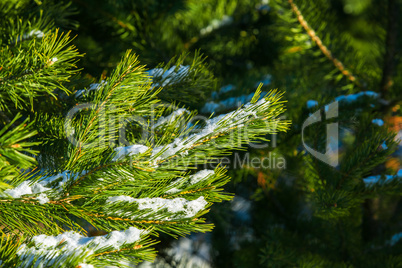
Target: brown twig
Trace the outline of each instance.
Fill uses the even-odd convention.
[[[346,78],[360,88],[362,88],[361,84],[359,82],[356,78],[350,71],[346,69],[342,62],[335,58],[329,49],[323,44],[321,40],[316,34],[314,30],[309,26],[307,22],[304,18],[296,4],[292,0],[288,0],[288,1],[291,6],[293,13],[295,13],[300,24],[304,29],[310,37],[316,44],[321,51],[334,65]]]

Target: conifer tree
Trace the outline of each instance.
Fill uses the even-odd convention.
[[[147,260],[153,261],[155,254],[154,246],[160,232],[175,237],[212,230],[213,225],[205,223],[204,215],[213,203],[231,199],[231,195],[221,190],[229,179],[223,166],[218,166],[214,169],[197,170],[198,167],[258,139],[265,134],[287,130],[290,121],[278,119],[284,108],[283,94],[275,90],[262,96],[260,86],[249,103],[232,112],[200,120],[193,111],[160,102],[161,98],[173,100],[169,93],[163,95],[164,88],[183,92],[184,88],[202,92],[201,88],[214,86],[215,80],[203,64],[200,56],[196,55],[190,65],[182,66],[184,56],[147,72],[132,50],[127,51],[110,74],[93,83],[79,76],[76,63],[82,56],[71,43],[72,39],[68,32],[54,26],[60,23],[51,17],[57,14],[73,13],[69,5],[49,3],[9,2],[3,4],[1,12],[6,19],[1,21],[0,89],[1,97],[0,162],[0,230],[1,234],[0,253],[0,267],[103,267],[110,265],[121,267]],[[88,237],[85,228],[89,225],[107,234]]]
[[[307,0],[269,1],[215,0],[195,1],[89,1],[74,0],[71,4],[31,1],[14,2],[9,0],[1,9],[5,29],[10,33],[2,45],[16,49],[14,44],[23,39],[42,41],[42,33],[58,28],[78,35],[72,42],[85,57],[66,46],[63,51],[76,54],[59,62],[60,56],[48,54],[48,69],[40,68],[46,61],[34,61],[39,72],[34,81],[22,79],[1,91],[3,101],[0,117],[4,131],[18,141],[9,145],[14,151],[2,168],[6,175],[1,187],[14,189],[30,176],[32,193],[47,181],[59,179],[67,187],[80,172],[86,179],[76,185],[86,185],[76,195],[85,195],[85,189],[103,169],[84,176],[96,163],[118,163],[127,159],[133,166],[97,177],[102,179],[123,172],[122,179],[135,170],[142,179],[154,165],[154,152],[167,144],[167,153],[182,149],[177,136],[189,137],[212,125],[206,121],[194,127],[191,118],[201,117],[186,111],[195,109],[207,117],[230,113],[252,100],[257,101],[254,90],[259,82],[263,82],[262,95],[274,87],[286,92],[287,108],[284,116],[293,122],[287,134],[263,137],[272,140],[269,147],[240,151],[231,143],[225,153],[235,152],[235,156],[265,159],[269,156],[286,159],[286,168],[257,167],[245,162],[241,169],[236,165],[237,157],[232,157],[227,174],[234,179],[218,178],[225,171],[219,167],[209,182],[217,187],[185,198],[191,202],[203,195],[211,210],[207,215],[203,209],[194,218],[203,214],[216,228],[202,239],[210,244],[210,265],[221,267],[401,267],[401,181],[402,177],[400,131],[401,109],[400,48],[401,2],[396,0],[326,1]],[[66,138],[64,121],[69,110],[78,104],[89,103],[96,105],[110,88],[124,65],[128,49],[132,49],[150,70],[129,78],[141,84],[151,83],[145,97],[158,103],[127,112],[121,102],[117,106],[117,115],[107,108],[93,128],[102,132],[99,136],[88,137],[77,131],[90,117],[96,106],[86,106],[70,124],[73,137],[101,143],[95,154],[81,156]],[[215,155],[217,147],[211,146],[211,150],[200,147],[202,152],[197,151],[197,163],[193,162],[191,152],[180,157],[184,161],[168,167],[160,164],[159,178],[168,171],[171,177],[159,179],[157,187],[149,181],[128,186],[157,188],[160,193],[188,188],[199,167],[207,161],[223,162],[227,155]],[[100,223],[93,219],[65,216],[68,207],[56,210],[58,217],[40,224],[39,229],[24,241],[37,234],[74,224],[70,229],[91,225],[107,232],[126,229],[120,222],[106,228],[109,220]],[[71,202],[74,207],[78,205],[100,210],[124,205],[135,206],[134,198],[147,197],[149,191],[138,196],[109,195]],[[177,250],[168,248],[162,243],[154,246],[161,250],[154,267],[187,267],[195,262],[193,256],[174,255]],[[172,231],[148,225],[134,226],[149,231],[150,240],[157,232],[160,240],[167,240],[165,234],[173,235],[207,230],[196,222],[190,229],[187,221]],[[13,231],[22,229],[16,236],[2,239],[1,249],[7,257],[19,247],[20,240],[8,241],[22,234],[27,235],[34,224],[20,228],[17,221]],[[149,255],[145,245],[140,241],[133,256],[139,261]],[[129,123],[124,123],[125,142],[114,147],[120,134],[121,120],[128,113]],[[52,201],[50,193],[38,192],[22,198],[49,198],[47,205]],[[233,201],[210,205],[214,201],[230,199],[218,187],[235,194]],[[20,31],[15,21],[35,26]],[[71,164],[73,152],[86,161]],[[311,151],[331,156],[318,159]],[[73,64],[84,69],[79,77]],[[148,122],[150,112],[155,115],[155,122]],[[168,209],[160,217],[172,217]],[[27,174],[36,164],[40,170]],[[112,254],[97,255],[113,260]],[[146,217],[155,217],[148,211],[142,211]],[[110,105],[114,107],[120,99],[114,99]],[[36,154],[36,162],[26,156]],[[27,46],[21,57],[31,51]],[[188,184],[176,178],[187,178]],[[113,233],[115,237],[128,233]],[[100,250],[94,242],[93,250]],[[266,129],[258,134],[270,133]],[[22,66],[19,72],[28,70]],[[85,162],[89,167],[80,166]]]
[[[285,157],[287,165],[285,170],[246,166],[241,170],[228,170],[237,181],[229,187],[245,200],[253,199],[247,220],[240,224],[238,215],[225,203],[209,215],[219,231],[212,233],[213,264],[219,267],[360,266],[375,267],[400,265],[401,190],[401,147],[394,131],[401,129],[395,123],[401,115],[400,80],[399,76],[401,39],[398,30],[401,23],[399,1],[223,1],[151,2],[107,4],[97,7],[110,15],[101,20],[122,41],[122,45],[132,45],[143,51],[147,62],[154,64],[156,58],[166,61],[178,51],[200,49],[206,56],[216,75],[226,86],[211,94],[206,104],[196,107],[203,113],[224,113],[249,99],[251,92],[242,89],[262,79],[265,85],[286,90],[289,101],[286,117],[292,119],[293,126],[288,134],[279,136],[275,147],[263,151],[249,150],[254,155],[264,156],[270,153]],[[339,157],[335,167],[322,162],[305,149],[305,145],[323,154],[330,144],[333,154]],[[327,124],[338,124],[339,144],[328,142],[326,136]],[[303,124],[309,116],[321,117],[321,121],[303,128]],[[99,25],[90,24],[83,29],[88,34]],[[98,44],[106,39],[95,36],[92,40]],[[108,57],[108,46],[102,46],[103,54]],[[78,3],[79,8],[86,10],[94,5],[84,6]],[[91,16],[99,18],[95,11]]]

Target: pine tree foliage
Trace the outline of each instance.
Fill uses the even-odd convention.
[[[364,37],[371,35],[367,45],[340,26],[339,18],[330,5],[321,1],[272,1],[272,6],[278,19],[273,29],[277,30],[278,38],[283,38],[284,33],[288,45],[283,48],[283,60],[293,62],[285,68],[285,72],[293,69],[303,62],[310,62],[308,79],[303,78],[304,70],[296,70],[295,79],[287,83],[290,88],[297,83],[302,83],[297,87],[316,88],[326,93],[322,99],[316,102],[307,99],[300,104],[309,106],[302,117],[292,116],[295,128],[286,139],[291,140],[302,133],[301,125],[305,119],[320,107],[322,116],[329,110],[327,104],[337,100],[339,106],[339,114],[336,119],[318,122],[304,133],[305,143],[324,153],[328,148],[325,132],[327,124],[337,122],[340,128],[339,165],[333,168],[302,151],[288,158],[305,163],[304,167],[298,166],[297,182],[293,182],[292,189],[285,185],[279,186],[281,190],[295,194],[294,200],[283,207],[283,195],[273,189],[268,194],[275,210],[279,212],[281,220],[269,219],[273,227],[269,228],[265,248],[261,252],[261,265],[268,267],[276,266],[281,267],[294,266],[303,267],[322,266],[345,267],[358,267],[362,265],[369,267],[385,266],[398,267],[401,263],[398,245],[389,242],[391,237],[400,231],[398,222],[388,222],[389,217],[395,218],[398,210],[391,209],[390,215],[381,214],[373,205],[375,201],[384,205],[399,201],[401,190],[401,170],[387,168],[384,164],[397,148],[399,141],[395,139],[395,134],[381,124],[376,124],[378,118],[386,118],[387,108],[395,104],[391,96],[399,90],[399,85],[395,85],[386,93],[382,87],[383,63],[379,58],[384,57],[382,48],[386,40],[386,25],[381,19],[371,22],[380,31],[369,31],[365,28]],[[381,16],[381,10],[386,10],[386,5],[383,2],[370,6],[378,10],[370,10],[370,17]],[[280,145],[279,150],[286,151],[289,147]],[[321,76],[325,79],[313,80]],[[397,72],[393,69],[391,77]],[[277,179],[281,180],[280,174]]]
[[[238,149],[268,133],[288,130],[289,121],[278,119],[284,111],[283,94],[275,90],[263,96],[259,87],[251,102],[230,113],[199,121],[195,112],[162,103],[159,97],[165,86],[169,90],[200,87],[205,84],[214,85],[214,79],[202,63],[201,56],[196,54],[190,67],[181,66],[184,56],[148,73],[133,52],[127,51],[111,74],[95,84],[88,85],[82,90],[77,88],[84,82],[77,78],[76,62],[81,56],[72,45],[69,34],[53,26],[55,21],[39,12],[39,17],[22,19],[15,13],[1,25],[2,32],[0,81],[2,125],[0,132],[0,176],[1,180],[0,217],[0,267],[103,267],[109,265],[122,266],[147,260],[153,260],[156,254],[153,247],[160,232],[176,237],[212,230],[213,224],[207,224],[202,216],[207,213],[213,203],[231,199],[231,195],[222,191],[229,179],[224,168],[219,166],[212,170],[197,170],[198,165],[207,163]],[[87,237],[85,228],[88,224],[107,233],[102,236]],[[69,10],[69,5],[56,5],[47,8]],[[56,104],[59,109],[45,109],[49,103]],[[21,4],[21,13],[28,7]],[[48,154],[52,150],[57,153]]]
[[[205,62],[206,58],[197,51],[196,51],[191,62],[186,66],[184,62],[189,55],[189,53],[183,53],[178,58],[174,57],[166,64],[162,63],[147,72],[152,76],[153,86],[163,86],[164,90],[160,92],[159,97],[163,100],[170,102],[180,102],[180,103],[190,107],[199,107],[200,101],[208,98],[210,93],[217,90],[217,82],[212,73]]]
[[[35,159],[24,153],[34,154],[32,153],[38,153],[30,148],[36,143],[25,141],[36,134],[34,131],[30,130],[31,126],[27,126],[29,119],[26,120],[21,124],[12,128],[13,124],[22,116],[18,113],[13,120],[3,127],[0,133],[1,149],[1,154],[0,162],[2,179],[0,185],[0,192],[2,193],[4,189],[9,186],[6,182],[18,177],[21,169],[27,169],[32,168],[35,162]]]
[[[270,20],[267,14],[269,7],[259,0],[247,1],[195,1],[105,1],[101,3],[94,1],[75,1],[76,7],[83,13],[87,14],[80,26],[81,31],[85,38],[77,42],[77,46],[85,50],[93,49],[94,55],[88,55],[87,59],[83,59],[83,63],[90,68],[89,73],[101,72],[110,68],[105,63],[111,64],[119,60],[113,51],[124,51],[128,48],[132,48],[139,53],[141,61],[149,66],[155,66],[160,62],[168,62],[173,56],[181,54],[183,51],[192,53],[200,48],[202,53],[208,56],[207,60],[215,74],[224,79],[225,83],[242,83],[238,73],[244,74],[252,83],[239,84],[247,88],[254,86],[255,80],[260,79],[261,74],[253,70],[262,68],[266,72],[266,65],[271,62],[278,47],[270,41],[275,37],[269,28]],[[100,34],[91,34],[100,27],[105,30]],[[93,65],[93,61],[101,64]],[[267,37],[258,39],[259,36]]]
[[[211,262],[218,267],[401,267],[401,169],[401,147],[393,132],[392,121],[402,115],[400,94],[402,65],[400,60],[401,34],[400,0],[323,1],[319,0],[254,1],[87,1],[75,0],[70,4],[47,1],[8,1],[1,7],[5,34],[1,48],[8,53],[33,54],[26,46],[35,40],[35,49],[48,32],[55,34],[55,27],[75,31],[79,22],[78,36],[71,42],[87,55],[75,63],[79,53],[49,66],[36,77],[41,80],[38,91],[19,83],[10,96],[7,88],[1,89],[4,108],[0,113],[3,135],[13,132],[29,138],[16,141],[6,137],[7,146],[2,149],[2,196],[29,179],[32,194],[20,196],[24,206],[10,203],[7,212],[8,225],[1,222],[0,227],[5,232],[0,243],[0,260],[18,261],[9,257],[25,244],[24,251],[27,256],[33,256],[41,241],[54,246],[55,251],[68,255],[75,241],[80,241],[81,250],[75,254],[88,254],[87,261],[95,266],[114,265],[123,258],[136,257],[133,262],[152,259],[154,236],[159,232],[162,242],[166,234],[174,236],[211,230],[211,225],[203,223],[201,216],[217,226],[205,239],[211,243]],[[218,161],[258,136],[266,139],[277,123],[263,125],[257,118],[265,110],[263,101],[255,96],[252,102],[259,107],[254,115],[249,105],[236,109],[250,100],[257,81],[262,81],[266,92],[269,87],[285,90],[288,110],[283,114],[294,122],[286,135],[277,136],[276,146],[260,150],[236,151],[236,155],[285,157],[286,169],[246,166],[236,169],[195,170],[208,161]],[[339,125],[338,166],[332,168],[309,154],[301,142],[322,153],[328,149],[325,133],[330,122]],[[165,256],[157,257],[163,267],[187,267],[192,258],[182,257],[181,263],[160,245]],[[199,118],[194,108],[210,116],[203,101],[220,105],[215,114],[229,113],[196,123]],[[104,237],[86,238],[77,234],[88,223],[110,234]],[[166,198],[184,209],[179,213],[166,204],[166,209],[149,209],[147,197],[155,198],[154,208]],[[337,101],[339,113],[336,118],[326,118],[329,104]],[[313,115],[321,115],[322,120],[303,129],[304,120]],[[250,204],[245,216],[235,209],[239,199]],[[219,189],[237,193],[235,200],[210,206],[213,202],[232,198]],[[65,126],[65,120],[71,108],[76,106],[81,110]],[[130,235],[128,247],[111,242]],[[44,66],[56,56],[47,54],[36,67]],[[243,125],[247,119],[247,134],[240,129],[226,130],[238,124]],[[74,147],[66,138],[88,141]],[[84,68],[85,76],[76,75],[77,68],[67,62]],[[69,256],[65,263],[77,264],[78,256]],[[31,237],[39,234],[57,237],[51,240]],[[208,204],[201,209],[190,210],[203,203],[202,196]],[[1,77],[15,78],[2,68]],[[52,214],[58,215],[51,220],[37,220]],[[61,51],[76,51],[68,43]],[[277,94],[268,96],[275,104]],[[126,53],[131,48],[139,57]],[[34,212],[26,215],[25,205]],[[51,75],[65,67],[56,78]],[[115,251],[116,246],[129,250]],[[64,38],[60,29],[56,37]],[[62,265],[61,260],[55,260],[56,266]],[[19,68],[19,74],[30,68]],[[235,179],[229,184],[227,175]],[[141,68],[138,61],[149,66]],[[227,86],[217,90],[219,83]],[[36,158],[28,158],[38,151]],[[42,187],[53,189],[44,192]]]

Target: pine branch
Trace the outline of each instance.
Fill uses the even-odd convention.
[[[77,61],[77,57],[81,56],[77,52],[74,46],[70,45],[71,40],[68,34],[61,33],[57,30],[44,34],[40,41],[35,38],[29,41],[27,46],[20,45],[13,48],[6,46],[0,53],[0,59],[2,62],[2,67],[0,70],[0,94],[2,97],[0,101],[0,108],[3,110],[10,110],[10,101],[17,107],[22,109],[26,108],[25,100],[29,100],[31,109],[33,109],[34,96],[38,96],[48,94],[57,99],[55,90],[58,89],[67,92],[69,91],[62,85],[78,70],[74,69]]]
[[[87,243],[75,254],[59,248],[63,242],[51,249],[41,249],[42,246],[35,242],[46,237],[37,234],[59,234],[58,236],[45,238],[53,240],[65,236],[69,244],[69,236],[82,237],[77,233],[63,232],[65,226],[79,232],[81,227],[76,221],[71,220],[71,216],[84,220],[96,228],[108,231],[112,235],[118,230],[125,232],[131,228],[149,230],[151,235],[162,232],[175,237],[186,235],[192,232],[206,232],[211,230],[214,225],[206,224],[201,216],[207,213],[214,202],[229,200],[231,196],[222,192],[222,186],[228,182],[224,169],[204,170],[194,173],[186,171],[193,169],[200,163],[206,163],[218,156],[228,154],[235,148],[241,149],[246,144],[267,133],[274,133],[287,130],[290,122],[277,119],[284,110],[282,98],[283,94],[273,91],[260,100],[260,87],[251,102],[233,112],[208,119],[203,125],[198,122],[188,129],[187,124],[195,117],[195,112],[183,113],[175,111],[165,117],[161,115],[170,109],[157,108],[155,128],[158,132],[152,145],[151,140],[141,139],[145,144],[116,148],[114,152],[109,149],[113,144],[109,139],[115,135],[124,124],[118,118],[135,114],[150,119],[152,115],[152,105],[158,103],[158,90],[152,90],[148,77],[138,64],[136,56],[127,52],[111,77],[93,92],[91,109],[71,121],[76,136],[79,141],[76,147],[72,147],[69,158],[62,173],[55,174],[51,171],[40,171],[25,176],[16,187],[6,190],[5,195],[0,202],[3,211],[22,211],[22,207],[31,214],[23,214],[24,224],[18,227],[19,222],[10,217],[0,215],[0,220],[8,232],[15,228],[34,236],[19,248],[20,264],[23,267],[31,265],[31,256],[47,256],[40,261],[45,265],[59,263],[77,264],[83,261],[96,263],[101,257],[127,254],[136,255],[130,249],[141,250],[143,247],[136,244],[129,247],[119,246],[113,250],[106,248],[97,252],[97,246],[90,252],[85,249],[94,247]],[[98,146],[86,146],[83,144],[93,142]],[[101,119],[106,113],[108,120]],[[151,121],[143,125],[150,127]],[[142,259],[150,258],[150,253]],[[37,213],[46,218],[37,217]],[[52,254],[61,251],[59,255]],[[185,124],[180,123],[184,119]]]
[[[37,151],[31,149],[32,146],[40,144],[36,142],[28,142],[27,140],[37,134],[32,128],[33,123],[28,123],[29,119],[24,120],[21,124],[15,126],[16,121],[21,118],[21,114],[18,114],[17,116],[0,130],[0,195],[2,192],[4,186],[8,186],[3,183],[9,183],[13,184],[20,174],[22,169],[27,169],[32,167],[36,162],[34,158],[29,155],[34,155],[38,153]]]

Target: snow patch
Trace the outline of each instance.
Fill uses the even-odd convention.
[[[205,138],[212,133],[216,134],[225,132],[229,129],[233,127],[238,127],[245,123],[252,117],[257,117],[256,108],[262,106],[266,106],[270,104],[264,97],[257,102],[253,104],[248,103],[242,108],[231,112],[226,114],[222,114],[216,117],[207,120],[204,128],[200,129],[198,133],[194,133],[186,137],[180,137],[175,139],[172,143],[165,145],[158,146],[153,149],[152,156],[156,156],[154,160],[156,162],[162,159],[165,159],[178,153],[183,154],[187,154],[189,149],[197,142]]]
[[[399,169],[396,175],[395,176],[391,175],[385,175],[385,180],[381,180],[381,175],[370,176],[366,178],[363,179],[363,181],[366,185],[367,187],[372,186],[376,184],[385,184],[391,182],[396,179],[398,178],[402,178],[402,169]]]
[[[58,185],[55,187],[60,191],[68,181],[77,179],[78,178],[84,175],[88,172],[84,171],[80,173],[74,173],[68,170],[67,170],[53,176],[47,177],[43,180],[39,179],[39,180],[37,183],[41,184],[43,186],[48,186],[48,185],[53,183],[58,180]]]
[[[234,90],[235,89],[237,88],[233,85],[231,84],[227,84],[229,85],[222,86],[219,91],[219,94],[223,94]]]
[[[339,96],[335,98],[336,101],[340,101],[351,102],[357,101],[357,99],[363,96],[367,96],[369,97],[376,98],[379,96],[378,93],[371,91],[363,91],[361,92],[355,94],[345,95],[343,95]]]
[[[243,95],[235,97],[231,97],[218,102],[211,101],[204,104],[200,111],[203,113],[207,114],[218,113],[222,111],[237,108],[243,104],[250,102],[254,95],[254,93],[251,93],[247,95]],[[261,96],[265,95],[267,93],[265,92],[261,92]]]
[[[172,182],[168,187],[174,187],[169,190],[165,192],[168,194],[173,194],[181,191],[180,187],[187,181],[185,177],[183,178],[184,177],[180,178]],[[178,187],[180,188],[177,188]]]
[[[25,181],[16,187],[12,189],[8,189],[4,191],[7,194],[14,198],[21,198],[22,195],[32,194],[32,190],[30,186],[29,185],[29,181]]]
[[[310,109],[314,107],[318,106],[318,102],[314,100],[308,100],[306,104],[307,104],[307,108]]]
[[[129,156],[131,156],[144,153],[145,152],[150,148],[146,146],[140,144],[136,144],[134,145],[123,147],[118,147],[114,149],[117,153],[112,160],[112,161],[116,161],[123,158],[128,155]]]
[[[61,191],[63,188],[64,184],[70,180],[74,180],[83,175],[86,174],[86,170],[80,173],[73,173],[67,170],[61,173],[55,174],[57,175],[41,178],[32,185],[30,180],[23,181],[23,182],[14,188],[5,190],[4,192],[14,198],[20,198],[24,195],[33,194],[37,194],[52,190]],[[49,201],[47,195],[38,195],[37,200],[42,204],[43,204]],[[52,184],[58,180],[58,184],[50,188],[50,184]]]
[[[236,195],[231,201],[231,208],[235,213],[237,218],[242,221],[250,221],[251,219],[250,210],[252,205],[250,201],[240,196],[238,196]]]
[[[94,266],[90,264],[82,263],[81,262],[78,266],[78,267],[83,268],[94,268]]]
[[[388,147],[384,141],[382,145],[381,144],[382,149],[386,150],[387,148],[388,150]]]
[[[191,184],[195,184],[209,177],[214,174],[215,174],[214,170],[209,170],[205,169],[205,170],[200,171],[196,173],[195,174],[190,176],[190,182]]]
[[[175,187],[173,188],[169,189],[171,190],[166,191],[166,194],[173,194],[177,193],[181,191],[182,190]]]
[[[259,11],[266,12],[270,11],[271,7],[268,5],[269,1],[270,0],[262,0],[261,2],[255,5],[255,8]]]
[[[16,41],[12,41],[11,44],[12,45],[16,44],[16,43],[24,41],[29,39],[33,37],[40,38],[41,38],[45,35],[44,34],[42,31],[36,29],[32,29],[29,33],[26,33],[21,36],[17,36]]]
[[[41,193],[37,198],[37,200],[38,200],[40,204],[44,204],[50,201],[49,200],[49,199],[45,193]]]
[[[377,125],[381,127],[382,126],[384,125],[384,121],[380,119],[374,119],[373,118],[372,123]]]
[[[114,197],[109,197],[107,201],[108,203],[121,202],[130,202],[130,203],[134,201],[135,199],[129,196],[112,196]]]
[[[233,18],[229,16],[225,15],[223,15],[222,19],[218,20],[219,19],[213,19],[210,24],[206,27],[201,29],[200,32],[201,35],[205,35],[210,33],[214,30],[216,30],[224,26],[230,25],[233,21]]]
[[[152,88],[157,87],[163,87],[165,86],[174,84],[181,81],[185,76],[187,76],[190,69],[190,66],[185,66],[180,65],[178,68],[177,72],[175,71],[177,67],[178,66],[173,66],[167,70],[165,72],[163,68],[155,68],[147,71],[150,77],[151,75],[153,79],[153,81]],[[161,81],[159,82],[154,82],[156,81]]]
[[[217,112],[221,110],[222,110],[222,105],[221,103],[217,103],[213,101],[212,101],[205,103],[203,107],[201,108],[201,112],[204,113],[208,113],[213,114],[211,113]]]
[[[56,236],[39,235],[32,238],[31,242],[35,245],[29,248],[26,244],[22,244],[17,251],[17,255],[19,255],[21,260],[23,261],[21,267],[32,267],[34,258],[37,258],[37,266],[39,262],[44,266],[50,266],[56,261],[61,261],[73,256],[77,256],[82,254],[86,254],[86,256],[93,255],[96,250],[107,247],[111,247],[116,250],[125,244],[131,244],[139,240],[143,234],[148,232],[134,227],[130,227],[123,231],[113,231],[106,235],[93,237],[87,237],[75,232],[71,231],[60,234]]]
[[[44,34],[42,31],[35,29],[33,30],[31,30],[28,35],[24,34],[25,39],[26,38],[29,38],[33,36],[36,37],[41,38],[45,35]]]
[[[402,239],[402,232],[395,234],[392,236],[390,241],[389,242],[390,245],[393,246],[397,243]]]
[[[123,202],[130,202],[128,203],[137,202],[139,210],[151,209],[153,213],[161,209],[166,209],[172,213],[184,213],[184,216],[179,218],[190,218],[196,215],[200,211],[208,204],[202,196],[195,200],[189,201],[183,198],[166,199],[162,198],[142,198],[138,199],[127,196],[117,196],[113,197],[109,197],[106,203]],[[167,217],[164,219],[170,220],[174,218]]]
[[[211,245],[205,238],[205,234],[196,234],[198,235],[193,235],[189,238],[184,237],[180,238],[172,244],[171,248],[167,249],[167,252],[172,258],[175,262],[177,266],[175,267],[197,267],[208,268],[212,267],[210,264],[212,259],[211,254],[213,251]]]

